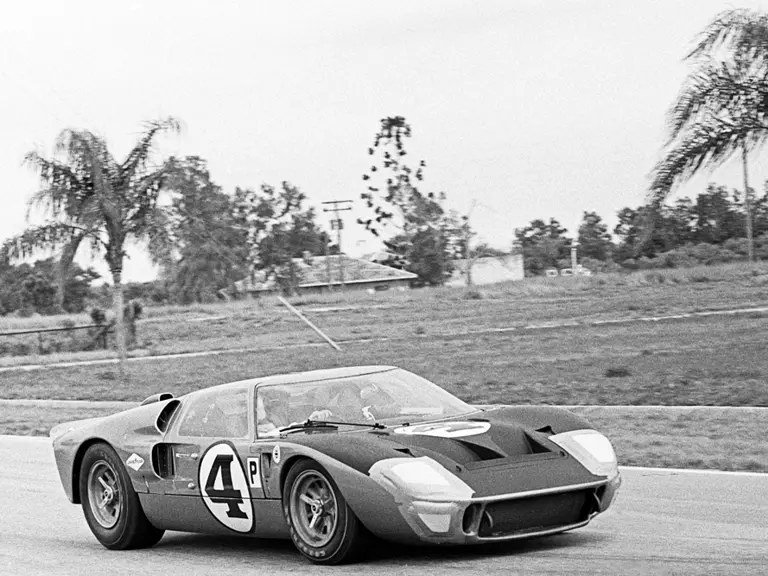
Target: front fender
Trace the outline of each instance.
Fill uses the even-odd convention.
[[[275,444],[280,446],[280,461],[277,465],[272,461],[268,468],[263,471],[265,497],[270,498],[282,498],[284,480],[290,467],[303,458],[308,458],[317,462],[328,472],[351,509],[364,526],[376,536],[387,539],[408,539],[412,531],[400,512],[393,496],[367,474],[337,460],[309,446],[278,442],[265,444],[262,454],[267,453],[271,455],[266,459],[271,460]],[[419,541],[414,535],[412,541]]]

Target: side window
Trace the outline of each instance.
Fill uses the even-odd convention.
[[[230,390],[212,390],[195,397],[190,404],[182,418],[178,431],[179,436],[234,438],[248,438],[248,396],[246,388]]]

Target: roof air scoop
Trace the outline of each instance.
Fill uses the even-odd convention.
[[[173,393],[159,393],[150,396],[145,399],[140,405],[142,406],[160,401],[168,400],[173,398]]]

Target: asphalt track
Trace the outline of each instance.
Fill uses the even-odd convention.
[[[404,574],[482,574],[486,576],[522,574],[604,574],[617,575],[662,574],[768,574],[768,475],[624,469],[624,485],[614,508],[585,528],[567,534],[486,548],[428,549],[381,545],[365,564],[332,568],[319,568],[305,562],[287,542],[201,536],[171,532],[152,550],[111,553],[100,546],[87,529],[80,507],[69,504],[60,486],[48,438],[0,436],[0,575],[25,575],[158,574],[164,576],[206,574],[384,574],[390,576]]]

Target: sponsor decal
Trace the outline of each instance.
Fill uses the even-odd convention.
[[[144,463],[144,459],[137,454],[133,452],[130,457],[126,461],[126,465],[133,469],[134,471],[138,471]]]
[[[424,435],[448,438],[454,438],[478,435],[487,432],[490,428],[490,422],[451,421],[445,422],[400,427],[393,430],[394,433],[408,435]]]
[[[253,510],[245,470],[233,446],[228,442],[220,442],[213,445],[206,451],[201,460],[198,473],[199,484],[204,502],[211,513],[220,523],[234,531],[242,533],[250,532],[253,526]]]
[[[250,488],[260,488],[262,487],[260,475],[260,458],[248,458],[246,464],[248,481]]]
[[[281,449],[279,444],[276,444],[273,449],[272,452],[272,459],[275,464],[279,464],[281,459]]]

